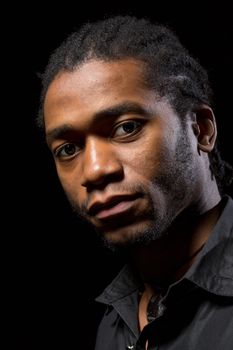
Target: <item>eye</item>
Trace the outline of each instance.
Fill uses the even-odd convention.
[[[54,152],[55,157],[63,159],[65,158],[69,158],[73,156],[79,152],[79,147],[76,145],[71,143],[67,143],[67,144],[61,146],[57,148]]]
[[[140,130],[142,126],[142,123],[138,121],[133,121],[127,121],[122,123],[115,128],[113,135],[113,137],[118,137],[130,135],[134,134]]]

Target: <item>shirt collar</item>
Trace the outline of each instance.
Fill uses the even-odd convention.
[[[229,196],[224,196],[222,200],[225,206],[219,219],[213,231],[197,259],[188,271],[184,277],[195,283],[198,286],[216,295],[229,296],[233,296],[233,201]]]
[[[111,304],[118,300],[123,298],[139,290],[142,286],[142,284],[130,265],[125,265],[123,268],[116,277],[111,283],[111,284],[107,286],[101,295],[96,298],[96,301],[101,302],[107,304]]]
[[[190,280],[192,282],[197,286],[211,293],[224,296],[233,296],[233,200],[228,196],[224,196],[222,200],[225,206],[213,231],[204,247],[200,253],[197,259],[182,279]],[[131,267],[126,265],[112,282],[96,300],[97,301],[108,305],[112,304],[118,300],[130,295],[139,290],[142,286],[142,284],[136,273],[133,272]],[[180,284],[177,281],[175,285]]]

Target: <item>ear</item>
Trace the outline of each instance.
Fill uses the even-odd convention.
[[[200,153],[200,150],[207,153],[211,152],[214,147],[217,135],[217,131],[216,122],[214,114],[212,110],[209,106],[205,105],[203,105],[194,110],[195,116],[195,122],[193,125],[193,129],[198,141],[198,150]]]

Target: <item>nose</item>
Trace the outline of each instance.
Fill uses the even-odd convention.
[[[107,140],[95,137],[90,138],[92,139],[87,140],[84,151],[82,161],[82,175],[81,182],[82,186],[88,189],[99,186],[104,186],[110,182],[118,181],[122,178],[123,174],[123,168],[121,163],[117,156],[116,152],[112,144]]]

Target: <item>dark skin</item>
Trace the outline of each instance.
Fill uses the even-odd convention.
[[[139,307],[139,324],[141,329],[147,324],[146,313],[148,302],[158,283],[167,285],[183,276],[208,238],[220,212],[220,195],[215,181],[210,175],[208,153],[213,149],[216,137],[216,127],[213,112],[209,106],[201,105],[195,111],[191,110],[187,113],[185,128],[180,122],[179,117],[173,109],[166,98],[160,98],[156,92],[145,86],[142,63],[134,59],[123,59],[116,61],[89,60],[72,72],[60,72],[50,85],[46,95],[44,109],[47,143],[54,155],[58,176],[67,195],[76,211],[92,224],[103,238],[113,246],[127,246],[134,262],[145,284],[145,289]]]

